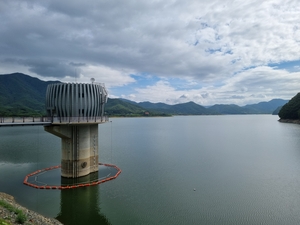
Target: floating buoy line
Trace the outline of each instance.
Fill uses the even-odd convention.
[[[38,181],[37,178],[41,175],[49,171],[62,168],[61,167],[61,165],[54,166],[50,167],[40,170],[38,170],[25,176],[23,183],[28,186],[38,189],[54,189],[58,190],[71,189],[82,187],[94,186],[112,180],[116,178],[120,175],[121,171],[121,169],[115,165],[111,164],[99,163],[100,166],[104,166],[112,168],[115,168],[117,172],[114,176],[110,176],[111,173],[104,177],[99,178],[90,182],[79,183],[70,185],[69,184],[63,185],[47,185],[46,183]],[[28,181],[30,177],[34,177],[34,182]],[[37,185],[37,184],[41,184],[42,185]]]

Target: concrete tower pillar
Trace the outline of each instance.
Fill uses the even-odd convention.
[[[104,106],[107,101],[107,93],[103,84],[95,83],[89,84],[75,83],[59,83],[47,85],[46,102],[47,115],[52,118],[52,125],[43,127],[46,131],[55,135],[61,138],[61,148],[62,152],[61,163],[61,173],[62,177],[71,178],[75,178],[85,176],[93,172],[98,171],[98,124],[107,121],[104,115]]]
[[[58,126],[45,126],[46,131],[55,135],[61,138],[61,174],[63,177],[72,178],[84,176],[94,172],[98,171],[98,124],[94,124],[90,125],[80,125]]]

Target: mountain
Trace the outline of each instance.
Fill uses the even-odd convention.
[[[0,75],[0,115],[3,116],[34,116],[32,115],[40,116],[45,114],[45,98],[47,85],[52,83],[56,83],[59,81],[50,81],[46,82],[29,76],[21,73],[14,73],[12,74]]]
[[[154,110],[158,112],[164,112],[173,114],[188,115],[202,115],[225,114],[271,114],[279,107],[285,104],[287,100],[278,99],[274,99],[268,102],[261,102],[256,104],[248,105],[242,107],[237,105],[231,104],[218,104],[208,107],[204,107],[193,102],[186,103],[174,105],[170,105],[163,103],[159,103],[143,102],[139,103],[131,102],[132,104],[136,104],[146,109],[150,109]],[[122,101],[128,101],[127,99]]]
[[[281,120],[299,120],[300,118],[300,93],[297,94],[297,95],[292,98],[289,102],[282,106],[282,107],[278,114]]]
[[[169,105],[164,103],[160,103],[142,102],[138,103],[125,99],[109,99],[105,107],[105,111],[108,116],[158,116],[181,115],[205,115],[228,114],[253,114],[264,113],[270,114],[287,102],[286,100],[278,99],[274,99],[268,102],[261,102],[256,104],[248,105],[242,107],[235,105],[223,105],[219,104],[208,107],[204,107],[193,102],[190,102],[173,105]],[[45,115],[45,97],[47,85],[53,83],[57,83],[60,81],[48,81],[46,82],[30,76],[20,73],[0,75],[0,116],[38,116]]]
[[[162,112],[157,112],[154,110],[149,110],[144,108],[140,106],[135,102],[129,101],[131,100],[121,99],[113,99],[109,98],[107,104],[105,105],[105,109],[106,115],[111,116],[124,116],[128,117],[139,116],[170,116],[169,114]]]
[[[189,115],[203,115],[214,114],[216,113],[212,112],[208,109],[204,107],[193,102],[186,102],[188,103],[183,103],[170,106],[172,111],[170,113],[173,111],[174,114]]]
[[[123,101],[119,99],[108,99],[108,101],[106,105],[105,106],[105,110],[108,115],[118,115],[123,116],[121,115],[136,114],[140,114],[144,112],[145,110],[142,108],[136,105]]]
[[[205,115],[216,114],[216,113],[204,107],[193,102],[190,102],[173,105],[170,105],[163,103],[162,103],[140,102],[142,103],[136,103],[140,106],[144,108],[149,110],[153,110],[157,112],[160,112],[175,115]]]
[[[147,109],[156,109],[163,110],[161,109],[170,110],[171,107],[172,106],[164,103],[152,103],[148,101],[146,102],[136,103],[140,106]]]
[[[105,111],[108,116],[140,116],[144,115],[146,110],[139,106],[122,100],[120,99],[108,99],[108,101],[106,105],[105,106]]]
[[[256,104],[248,105],[244,106],[243,108],[247,109],[255,113],[272,114],[278,107],[282,106],[288,102],[288,100],[276,99],[272,99],[271,101],[265,102],[261,102]]]
[[[232,104],[228,105],[221,104],[217,104],[207,108],[209,109],[216,112],[216,113],[221,114],[250,114],[252,113],[248,110],[244,108],[237,105]]]

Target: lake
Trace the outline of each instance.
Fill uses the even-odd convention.
[[[280,123],[277,116],[267,115],[227,115],[225,116],[184,116],[149,118],[111,118],[110,122],[99,125],[99,162],[116,164],[123,172],[116,179],[97,186],[66,190],[40,190],[29,187],[23,184],[24,177],[33,171],[60,164],[60,139],[44,131],[43,126],[13,127],[0,127],[0,191],[13,195],[20,204],[45,216],[57,218],[65,224],[75,225],[86,224],[138,225],[143,224],[223,224],[300,224],[300,125]]]

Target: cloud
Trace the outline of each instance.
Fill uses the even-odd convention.
[[[251,93],[254,89],[267,98],[277,94],[281,97],[292,96],[286,85],[276,87],[275,82],[284,84],[299,72],[297,65],[285,72],[280,68],[278,73],[270,65],[299,60],[300,42],[300,3],[292,0],[255,1],[207,0],[175,1],[171,0],[159,1],[138,1],[130,0],[124,1],[72,0],[47,0],[43,1],[33,0],[5,0],[0,2],[0,59],[1,71],[15,72],[15,67],[34,76],[47,78],[52,77],[65,81],[71,80],[75,77],[81,80],[89,80],[92,76],[112,87],[122,87],[138,81],[132,74],[138,75],[145,74],[157,77],[171,83],[158,83],[147,88],[137,89],[138,94],[144,90],[155,92],[155,88],[164,87],[168,97],[153,93],[153,100],[162,100],[172,102],[181,101],[180,97],[188,93],[186,100],[192,99],[205,103],[231,99],[239,103],[248,98],[246,93]],[[170,81],[175,78],[181,80],[187,88],[180,90]],[[292,84],[294,92],[298,85]]]
[[[79,75],[80,66],[85,65],[81,63],[66,63],[53,59],[11,59],[9,58],[4,61],[13,64],[18,64],[22,66],[26,66],[28,69],[28,71],[36,74],[42,76],[48,77],[63,78],[72,76],[73,77],[78,77]]]
[[[91,77],[92,78],[96,78],[95,79],[96,82],[105,83],[105,84],[107,88],[127,85],[135,82],[135,78],[134,80],[130,75],[130,72],[129,72],[125,70],[123,71],[119,70],[115,70],[111,68],[103,66],[95,65],[86,65],[88,66],[81,67],[80,81],[85,82],[89,81]]]
[[[138,102],[142,101],[165,102],[172,104],[187,102],[192,101],[202,105],[223,104],[232,104],[243,105],[256,103],[262,101],[268,101],[275,98],[279,98],[288,99],[296,94],[300,89],[300,72],[290,73],[285,70],[277,70],[266,66],[262,66],[243,71],[230,78],[224,80],[224,82],[214,86],[209,86],[205,85],[199,88],[179,89],[179,90],[172,86],[170,82],[162,80],[150,86],[143,88],[139,88],[132,90],[131,95],[123,96],[124,97]]]
[[[181,96],[180,95],[179,99],[188,99],[188,95],[186,94],[185,94]]]

